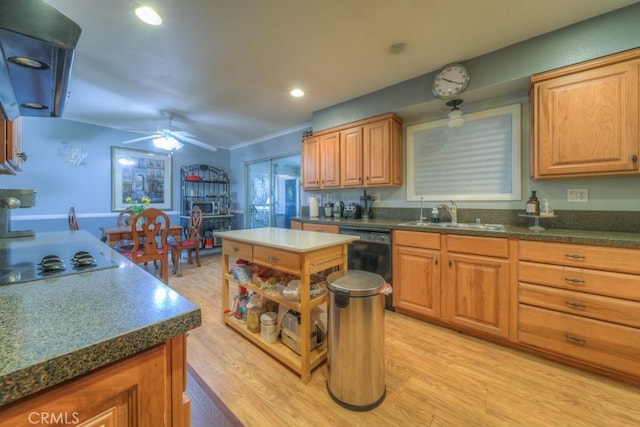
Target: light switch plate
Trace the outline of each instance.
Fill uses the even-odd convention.
[[[567,192],[567,201],[570,202],[576,203],[584,202],[588,202],[589,198],[588,189],[568,189]]]

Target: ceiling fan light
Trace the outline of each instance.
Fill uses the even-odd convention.
[[[156,26],[162,24],[162,19],[158,13],[152,8],[148,6],[139,6],[135,8],[135,13],[138,18],[144,22],[150,25],[154,25]]]
[[[178,141],[178,140],[170,136],[165,136],[153,139],[153,143],[155,147],[168,151],[173,151],[181,149],[184,145]]]

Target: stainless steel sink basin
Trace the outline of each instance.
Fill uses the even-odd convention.
[[[411,222],[402,223],[398,225],[405,226],[411,226],[429,228],[440,228],[463,229],[483,230],[494,231],[504,231],[504,225],[500,224],[489,224],[467,223],[460,223],[442,222],[436,223],[425,221],[409,221]]]

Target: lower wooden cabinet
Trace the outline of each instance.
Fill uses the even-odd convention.
[[[640,379],[640,266],[637,261],[640,257],[640,250],[562,243],[520,241],[518,252],[518,308],[517,339],[520,344],[541,350],[547,353]]]
[[[339,234],[340,230],[338,225],[325,224],[315,223],[303,223],[300,221],[291,220],[291,229],[310,231],[325,232],[330,233]]]
[[[394,234],[393,275],[395,308],[398,312],[416,316],[421,318],[437,320],[467,329],[506,338],[509,334],[510,309],[509,304],[509,252],[507,239],[404,231],[396,230]]]
[[[443,318],[451,323],[501,337],[509,337],[509,259],[508,240],[500,238],[448,235],[443,291]]]
[[[0,120],[0,174],[9,174],[14,175],[21,171],[26,156],[23,152],[22,143],[22,120],[20,117],[12,121],[6,121]]]
[[[32,397],[29,397],[0,409],[0,417],[2,426],[49,425],[107,426],[190,426],[190,402],[184,393],[186,388],[186,337],[182,335],[150,349],[49,389]]]
[[[435,233],[419,233],[404,231],[394,231],[393,263],[394,305],[397,312],[436,319],[440,319],[440,235]]]

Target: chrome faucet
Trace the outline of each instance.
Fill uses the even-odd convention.
[[[457,222],[457,206],[455,202],[451,200],[451,206],[446,206],[448,205],[441,204],[437,206],[438,209],[442,208],[444,209],[450,214],[451,218],[451,223],[456,224]]]
[[[422,196],[420,200],[420,215],[419,222],[422,223],[425,218],[424,219],[423,212],[423,203],[424,197]]]

